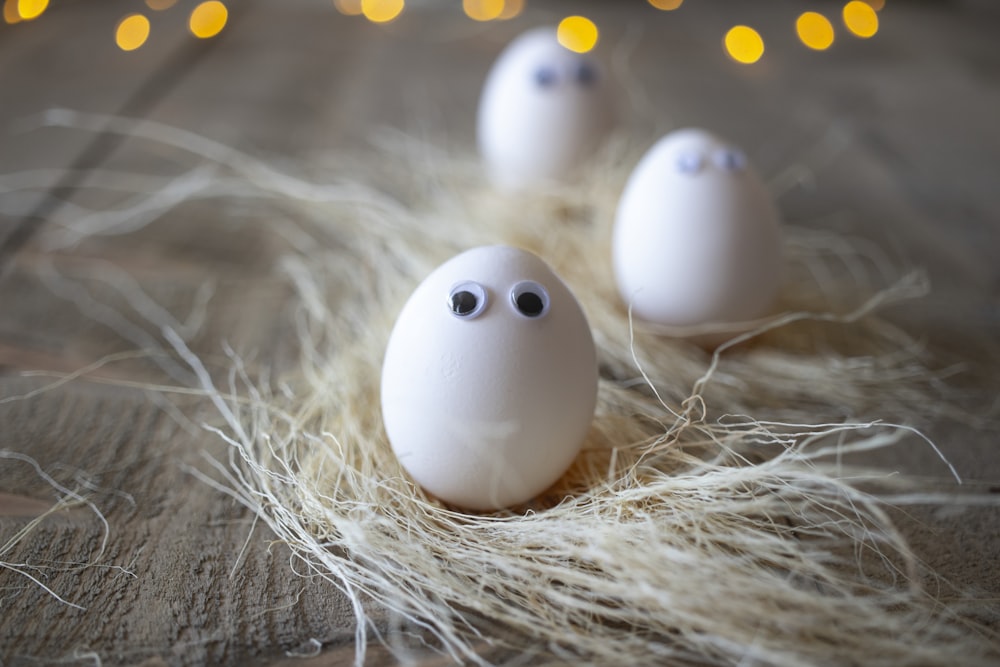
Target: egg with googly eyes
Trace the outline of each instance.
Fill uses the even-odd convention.
[[[598,375],[596,351],[588,321],[571,291],[543,260],[529,252],[508,246],[484,246],[461,253],[437,268],[415,289],[399,314],[387,344],[381,375],[381,406],[386,435],[399,462],[419,486],[442,501],[470,510],[493,510],[526,502],[544,491],[561,477],[579,453],[593,418],[596,402]]]
[[[637,317],[650,322],[679,327],[742,322],[769,314],[779,290],[782,276],[781,237],[778,212],[766,188],[742,151],[707,131],[692,128],[674,131],[660,139],[641,159],[629,177],[617,207],[612,237],[613,269],[619,292]]]
[[[613,116],[610,90],[605,72],[593,53],[578,54],[559,44],[555,27],[542,27],[530,30],[513,40],[496,60],[485,81],[478,108],[477,135],[479,150],[492,181],[503,189],[519,189],[570,179],[583,161],[594,153],[611,129]]]

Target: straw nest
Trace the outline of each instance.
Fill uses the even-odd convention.
[[[173,329],[164,326],[164,345],[192,369],[219,419],[206,426],[232,446],[211,483],[245,503],[292,549],[306,576],[320,576],[342,589],[356,605],[358,663],[373,636],[405,658],[438,651],[457,661],[614,665],[663,663],[916,665],[989,662],[998,657],[995,644],[924,588],[929,577],[890,518],[892,502],[934,502],[899,477],[858,467],[868,449],[932,447],[914,428],[949,407],[918,343],[879,315],[884,306],[925,293],[923,276],[901,272],[867,244],[817,230],[786,228],[787,285],[777,314],[711,350],[684,338],[694,331],[661,331],[630,319],[610,276],[609,235],[617,195],[636,154],[630,146],[612,145],[581,185],[513,197],[496,193],[485,184],[473,160],[393,136],[394,154],[361,166],[382,185],[377,189],[346,179],[304,181],[222,146],[170,128],[61,113],[49,123],[107,128],[193,151],[203,166],[137,204],[161,212],[195,196],[266,202],[273,229],[293,247],[275,269],[295,286],[296,369],[279,377],[254,376],[234,353],[228,381],[219,381]],[[393,456],[382,427],[378,401],[381,358],[395,315],[413,288],[440,262],[472,246],[496,243],[518,245],[544,258],[576,293],[593,327],[601,368],[598,408],[584,451],[555,487],[526,506],[489,514],[465,513],[438,503],[411,482]],[[87,234],[120,232],[114,221],[92,219]],[[371,618],[372,601],[390,612],[389,633]],[[58,228],[48,242],[73,242]]]

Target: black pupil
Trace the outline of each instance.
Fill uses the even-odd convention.
[[[536,317],[541,313],[544,307],[544,303],[541,297],[534,292],[526,291],[517,296],[515,302],[519,311],[523,314],[530,317]]]
[[[542,67],[535,71],[534,76],[536,83],[543,88],[549,87],[555,84],[556,79],[556,75],[555,71],[547,67]]]
[[[453,312],[459,315],[466,315],[474,311],[477,305],[477,297],[471,292],[463,290],[455,293],[451,298],[451,305]]]

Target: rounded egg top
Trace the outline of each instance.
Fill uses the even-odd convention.
[[[524,502],[546,489],[562,475],[579,452],[593,417],[597,387],[596,350],[586,317],[571,291],[547,265],[532,253],[506,246],[486,246],[467,251],[442,264],[417,287],[399,314],[387,347],[382,372],[382,411],[388,439],[401,464],[419,485],[442,500],[471,509],[494,509]]]
[[[674,326],[690,326],[720,322],[737,322],[765,315],[776,297],[781,278],[781,242],[778,215],[768,191],[740,149],[703,129],[682,129],[664,136],[643,156],[628,179],[617,208],[612,239],[613,266],[619,292],[637,316],[648,321]]]
[[[610,129],[612,116],[609,87],[602,67],[592,53],[576,53],[559,44],[555,27],[543,27],[530,30],[513,40],[500,55],[489,72],[480,99],[477,122],[478,145],[491,177],[498,186],[509,188],[528,187],[535,184],[566,179],[601,143]]]

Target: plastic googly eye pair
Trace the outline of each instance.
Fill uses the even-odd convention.
[[[722,149],[712,154],[712,161],[716,167],[730,172],[742,171],[746,166],[747,161],[744,153],[737,149]],[[689,174],[694,174],[699,172],[705,167],[706,159],[702,153],[694,151],[684,151],[677,157],[676,165],[679,172]]]
[[[457,284],[451,289],[448,300],[449,311],[456,317],[462,319],[472,319],[484,312],[488,304],[487,290],[479,283],[472,281],[464,281]],[[549,311],[549,298],[546,288],[534,281],[522,281],[513,286],[510,293],[511,304],[520,315],[532,319],[543,317]]]
[[[588,62],[581,62],[571,74],[571,79],[585,87],[591,85],[596,82],[598,76],[596,68]],[[558,82],[559,76],[555,68],[551,66],[540,66],[533,74],[535,83],[541,88],[546,89],[555,86]]]

